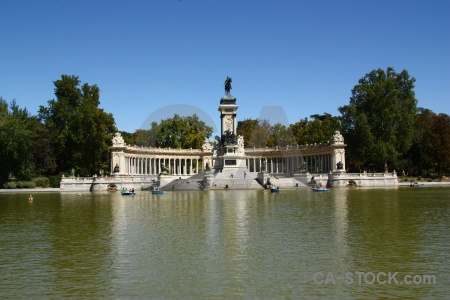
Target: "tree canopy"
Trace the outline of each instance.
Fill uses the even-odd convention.
[[[34,123],[26,109],[21,109],[13,100],[9,106],[4,99],[0,98],[0,155],[2,158],[2,162],[0,165],[0,171],[2,179],[6,179],[12,172],[18,179],[25,180],[30,179],[34,171],[34,165],[33,152],[35,136],[34,137],[33,123]]]
[[[438,177],[446,173],[450,172],[450,116],[443,114],[437,114],[428,109],[419,108],[419,112],[416,116],[415,121],[415,127],[412,146],[406,154],[399,167],[405,169],[408,173],[421,174],[430,177]]]
[[[307,144],[320,143],[324,143],[329,142],[333,135],[335,131],[341,131],[341,124],[340,117],[335,117],[328,113],[321,114],[323,115],[317,114],[309,116],[314,120],[302,119],[295,123],[290,125],[290,129],[294,136],[296,140],[296,144],[303,145]]]
[[[247,119],[243,121],[239,121],[237,127],[237,134],[244,136],[245,147],[249,148],[254,147],[258,148],[263,147],[272,147],[279,146],[284,147],[290,145],[300,145],[327,142],[330,140],[334,132],[341,129],[340,122],[340,118],[332,116],[327,113],[321,115],[317,114],[312,116],[315,120],[302,119],[298,122],[287,127],[279,123],[271,125],[268,120],[254,119]]]
[[[174,113],[174,117],[161,120],[160,124],[152,121],[150,130],[140,130],[136,131],[136,144],[140,146],[146,146],[168,148],[200,149],[205,141],[207,139],[211,137],[213,130],[211,126],[206,125],[206,123],[200,120],[196,113],[192,116],[185,116],[183,117]]]
[[[347,152],[349,161],[359,162],[357,167],[362,168],[369,166],[375,167],[383,165],[386,172],[388,161],[395,161],[408,150],[412,143],[414,128],[414,120],[417,109],[417,101],[415,97],[414,88],[415,79],[410,77],[406,69],[397,74],[390,66],[386,71],[379,69],[372,71],[359,80],[353,89],[349,104],[338,108],[342,115],[342,124],[345,138],[348,145]]]
[[[247,148],[253,147],[250,142],[254,131],[259,122],[257,119],[246,119],[242,121],[238,121],[236,130],[238,135],[242,135],[244,139],[244,147],[249,147]]]
[[[92,175],[102,169],[109,169],[109,158],[110,160],[109,148],[113,134],[116,130],[114,119],[112,115],[105,112],[99,107],[100,103],[100,89],[95,85],[90,86],[86,83],[80,86],[80,81],[77,76],[62,75],[60,80],[54,81],[56,99],[48,100],[48,107],[40,106],[39,113],[39,117],[44,123],[51,137],[53,149],[55,153],[58,171],[63,172],[67,172],[73,169],[79,174],[86,175]]]

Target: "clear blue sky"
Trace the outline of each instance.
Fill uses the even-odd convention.
[[[147,122],[169,114],[195,111],[199,108],[215,123],[219,127],[219,101],[224,95],[223,84],[227,75],[233,78],[232,95],[236,97],[239,107],[237,119],[272,118],[271,122],[287,120],[291,124],[312,114],[328,112],[333,115],[339,115],[337,108],[348,104],[352,89],[364,75],[374,69],[392,67],[398,72],[405,69],[417,80],[415,89],[418,106],[430,109],[437,113],[450,113],[450,1],[383,0],[379,1],[351,0],[336,1],[196,0],[125,1],[103,0],[0,0],[0,95],[8,102],[15,99],[20,107],[25,107],[33,114],[37,114],[39,105],[47,105],[47,101],[54,98],[54,81],[60,79],[62,74],[77,75],[82,83],[95,84],[101,89],[101,106],[105,111],[113,114],[119,130],[133,132]]]

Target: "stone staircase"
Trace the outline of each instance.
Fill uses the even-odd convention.
[[[211,184],[210,188],[213,189],[260,189],[264,188],[256,179],[253,174],[249,174],[246,169],[223,169],[222,172],[215,172],[214,175],[210,177]]]
[[[224,169],[221,171],[216,171],[213,173],[205,173],[197,174],[187,179],[175,179],[161,188],[161,190],[167,191],[176,190],[204,190],[213,189],[217,190],[226,189],[263,189],[264,185],[256,180],[255,173],[251,173],[244,169]],[[297,179],[292,177],[285,177],[271,176],[270,181],[272,184],[281,188],[308,188],[308,185]]]
[[[206,174],[202,173],[201,174],[197,174],[187,179],[176,179],[172,181],[168,184],[160,188],[164,191],[177,190],[200,190],[209,189],[210,185],[206,179],[205,181],[205,175]]]
[[[309,188],[309,187],[306,183],[299,180],[293,177],[292,177],[270,176],[270,183],[275,186],[277,186],[281,188]]]

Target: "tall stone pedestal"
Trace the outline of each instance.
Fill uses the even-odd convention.
[[[247,168],[246,165],[246,160],[245,156],[241,154],[231,153],[227,153],[221,157],[222,165],[223,168]]]
[[[269,182],[268,179],[270,178],[270,174],[266,172],[259,172],[257,176],[257,180],[260,184],[264,186]]]
[[[159,187],[162,187],[170,183],[173,179],[173,175],[167,174],[161,174],[159,175],[158,176],[158,181]]]
[[[312,177],[310,173],[308,172],[301,172],[299,173],[294,173],[294,175],[293,177],[297,180],[305,184],[311,183],[310,182]]]
[[[221,125],[221,145],[220,154],[215,159],[214,168],[219,172],[216,172],[216,179],[245,179],[247,170],[245,153],[244,152],[244,144],[243,137],[237,135],[236,125],[237,127],[236,115],[238,107],[236,103],[236,98],[229,94],[226,94],[220,101],[220,105],[218,109],[220,111]]]

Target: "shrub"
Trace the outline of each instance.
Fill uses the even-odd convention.
[[[433,170],[426,170],[425,172],[424,170],[423,176],[427,178],[436,179],[438,177],[436,172]]]
[[[55,175],[57,176],[49,176],[49,183],[50,187],[55,188],[59,188],[60,186],[61,176],[59,175]]]
[[[31,180],[32,181],[26,181],[24,184],[24,188],[34,188],[35,186],[35,182]]]
[[[48,178],[44,177],[40,177],[33,179],[34,182],[36,187],[40,187],[45,188],[50,186],[50,180]]]
[[[16,187],[16,182],[12,181],[8,181],[10,182],[7,182],[2,186],[6,189],[15,189]]]
[[[34,181],[19,181],[17,182],[16,183],[16,188],[34,188],[35,186],[35,185]]]

